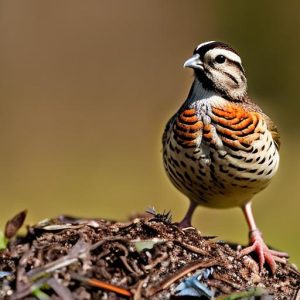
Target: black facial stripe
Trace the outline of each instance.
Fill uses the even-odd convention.
[[[225,72],[223,73],[225,74],[234,82],[238,85],[238,81],[234,78],[234,76],[229,73]]]
[[[198,79],[202,84],[203,88],[207,89],[208,90],[214,90],[220,93],[224,99],[234,101],[226,92],[226,91],[218,89],[215,84],[207,75],[210,74],[211,76],[211,74],[208,69],[203,70],[195,69],[195,72],[196,76]],[[188,99],[198,99],[197,94],[192,87],[188,96]]]
[[[239,62],[232,60],[225,56],[228,62],[234,65],[244,74],[245,74],[244,70],[242,66]]]
[[[236,65],[236,67],[238,67],[240,71],[244,74],[245,74],[245,72],[243,68],[240,63],[232,60],[227,59],[230,61],[230,62]]]

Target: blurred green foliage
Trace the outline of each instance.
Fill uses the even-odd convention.
[[[7,246],[8,241],[3,232],[0,230],[0,250],[5,249]]]
[[[29,210],[28,223],[34,223],[44,218],[64,213],[74,215],[126,219],[130,214],[142,212],[151,205],[160,211],[172,209],[174,215],[173,220],[180,220],[187,206],[187,201],[171,184],[164,174],[161,158],[161,137],[166,121],[175,112],[186,96],[192,80],[192,72],[181,67],[198,43],[208,40],[221,40],[232,44],[241,54],[248,78],[250,94],[279,126],[282,136],[281,165],[279,173],[268,188],[256,197],[254,204],[256,219],[268,243],[291,254],[292,261],[300,264],[299,235],[300,179],[299,100],[299,2],[253,1],[216,1],[180,0],[80,1],[5,1],[0,2],[0,137],[1,227],[14,215],[25,208]],[[218,235],[223,239],[247,243],[247,229],[239,208],[228,210],[214,210],[199,208],[192,222],[205,234]]]

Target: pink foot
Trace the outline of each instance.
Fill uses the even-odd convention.
[[[276,262],[286,263],[286,259],[284,258],[289,257],[287,253],[277,251],[269,249],[267,245],[265,243],[260,232],[257,230],[255,230],[250,232],[250,244],[252,245],[240,251],[240,257],[241,257],[250,253],[253,252],[257,253],[258,257],[260,270],[262,270],[265,263],[267,263],[269,266],[273,274],[275,273],[277,267]]]

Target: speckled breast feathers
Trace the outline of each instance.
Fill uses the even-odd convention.
[[[251,103],[236,104],[220,97],[210,97],[210,98],[187,102],[169,122],[164,135],[164,163],[168,174],[174,185],[192,200],[211,207],[223,207],[240,206],[250,200],[252,196],[265,187],[277,170],[279,159],[276,143],[273,139],[276,135],[269,118],[264,115],[257,106]]]

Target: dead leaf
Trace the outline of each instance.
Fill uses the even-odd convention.
[[[4,234],[7,239],[10,239],[15,236],[18,231],[22,226],[25,220],[27,214],[27,210],[23,210],[6,223],[5,230]]]

